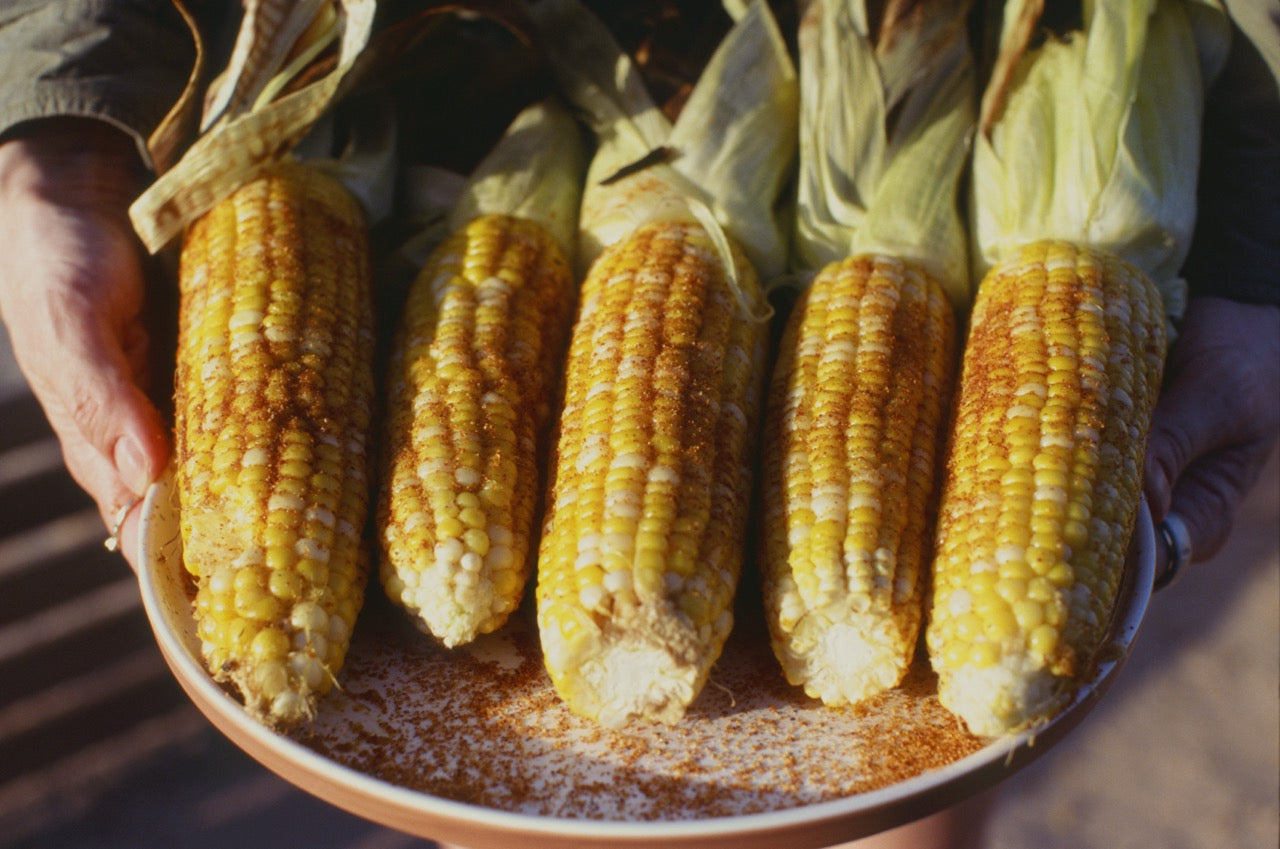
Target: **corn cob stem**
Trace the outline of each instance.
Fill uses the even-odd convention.
[[[789,319],[773,374],[765,430],[765,556],[763,564],[766,614],[775,652],[789,681],[830,705],[857,702],[898,684],[912,662],[922,616],[923,565],[929,549],[927,519],[934,501],[935,464],[955,358],[954,317],[942,286],[911,264],[883,256],[859,256],[827,266],[806,289]]]
[[[1049,717],[1071,694],[1076,679],[1087,674],[1110,622],[1139,501],[1147,430],[1158,391],[1165,348],[1163,304],[1157,289],[1141,272],[1111,256],[1065,243],[1048,241],[1030,244],[996,266],[979,287],[965,352],[940,508],[932,606],[927,641],[943,704],[962,718],[974,734],[997,735]]]
[[[520,601],[529,572],[530,540],[543,445],[574,296],[569,262],[547,230],[525,219],[491,214],[478,217],[439,247],[412,286],[390,359],[386,459],[378,515],[382,548],[381,579],[389,597],[415,614],[420,627],[450,647],[501,627]]]
[[[614,726],[636,718],[677,721],[701,689],[732,625],[731,604],[740,572],[747,505],[751,438],[759,404],[763,327],[742,314],[714,244],[698,224],[668,221],[649,224],[603,253],[583,284],[580,312],[571,337],[565,392],[539,559],[538,618],[545,660],[555,686],[572,711]],[[738,254],[739,285],[758,291],[751,264]]]
[[[237,688],[250,712],[271,724],[289,725],[314,714],[317,697],[330,689],[343,662],[364,589],[369,559],[361,541],[367,502],[366,441],[372,395],[372,322],[367,237],[361,208],[341,185],[305,166],[291,163],[274,166],[235,192],[190,226],[181,254],[179,334],[175,394],[177,479],[185,564],[196,581],[195,618],[205,660],[215,678]]]

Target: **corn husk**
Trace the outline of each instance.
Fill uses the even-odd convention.
[[[972,233],[975,280],[1016,247],[1041,238],[1063,239],[1111,252],[1143,270],[1158,285],[1171,318],[1182,315],[1187,287],[1179,275],[1193,231],[1202,115],[1206,89],[1224,62],[1229,33],[1226,17],[1215,0],[1102,0],[1084,3],[1084,29],[1064,39],[1050,37],[1040,48],[1028,49],[1040,6],[1037,0],[1015,0],[1006,6],[999,56],[983,101],[972,172]]]
[[[784,41],[764,0],[729,7],[740,16],[704,70],[674,126],[656,107],[637,70],[601,22],[575,0],[543,0],[533,10],[555,78],[595,134],[598,147],[588,168],[580,218],[578,264],[585,269],[603,249],[647,222],[664,218],[684,218],[699,221],[719,244],[728,268],[733,269],[727,237],[741,245],[763,280],[785,271],[787,236],[781,213],[783,188],[793,169],[797,103],[795,72]],[[751,311],[767,312],[762,300],[753,293],[740,293]]]
[[[970,297],[967,238],[959,209],[959,183],[967,162],[976,115],[975,73],[966,37],[967,4],[941,0],[914,4],[890,4],[879,34],[871,32],[866,0],[813,0],[804,12],[799,32],[800,122],[798,194],[792,266],[803,276],[848,256],[872,252],[898,256],[922,266],[945,285],[954,305],[966,307]]]
[[[248,4],[229,66],[207,93],[201,134],[173,167],[164,173],[130,207],[131,220],[144,246],[155,253],[218,201],[293,148],[332,107],[347,73],[352,69],[371,36],[376,0],[343,0],[335,15],[326,2],[322,8],[273,0]],[[329,43],[336,41],[338,46],[334,67],[291,91],[283,91]],[[354,191],[365,202],[381,195],[364,193],[358,185]]]
[[[570,258],[576,249],[578,220],[587,155],[581,129],[564,104],[557,99],[551,97],[528,106],[518,114],[496,144],[469,176],[431,165],[406,168],[401,189],[405,207],[403,212],[410,235],[388,261],[401,271],[391,271],[391,277],[415,274],[437,244],[478,216],[489,214],[504,214],[529,219],[544,226]]]

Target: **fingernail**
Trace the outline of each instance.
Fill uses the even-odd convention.
[[[121,438],[117,441],[114,451],[114,461],[119,475],[123,482],[138,495],[144,494],[151,481],[145,457],[139,445],[133,438],[126,436]]]

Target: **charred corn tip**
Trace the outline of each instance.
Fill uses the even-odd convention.
[[[700,691],[728,633],[743,551],[752,436],[758,412],[764,329],[741,312],[714,244],[696,223],[662,222],[648,225],[602,253],[583,285],[579,315],[571,338],[564,397],[538,565],[538,620],[547,668],[559,693],[574,712],[614,725],[634,719],[677,720]],[[757,286],[751,265],[739,255],[740,285]]]
[[[329,690],[342,665],[363,594],[370,559],[362,543],[367,498],[366,439],[372,396],[372,317],[365,223],[359,206],[341,185],[301,165],[287,164],[269,170],[222,201],[191,227],[181,252],[179,330],[175,387],[175,452],[184,562],[197,581],[194,615],[205,660],[215,679],[235,685],[251,713],[271,724],[290,725],[313,715],[318,696]]]
[[[1088,674],[1111,620],[1139,500],[1147,432],[1159,387],[1165,347],[1163,304],[1153,284],[1137,270],[1108,255],[1057,241],[1031,244],[996,267],[979,287],[965,353],[939,513],[933,595],[927,639],[931,661],[939,675],[939,698],[978,735],[998,735],[1052,716],[1081,677]]]
[[[898,684],[912,662],[922,614],[923,563],[930,531],[925,520],[934,499],[935,464],[955,359],[953,312],[942,287],[916,266],[891,257],[864,255],[831,264],[821,271],[795,306],[782,340],[771,384],[765,434],[765,555],[763,569],[766,614],[776,654],[789,681],[829,704],[854,703]]]
[[[385,464],[378,513],[379,535],[383,549],[380,578],[389,597],[415,615],[420,628],[450,647],[499,628],[520,603],[530,568],[532,524],[541,455],[561,353],[570,322],[573,287],[569,263],[549,233],[532,222],[499,214],[476,218],[435,251],[411,288],[390,361]]]

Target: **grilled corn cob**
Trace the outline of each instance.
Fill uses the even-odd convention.
[[[775,652],[789,681],[832,706],[860,701],[900,683],[914,658],[919,636],[933,528],[936,468],[955,369],[955,309],[968,304],[967,255],[957,193],[973,121],[974,73],[964,33],[969,4],[932,0],[885,11],[878,25],[863,0],[814,0],[806,5],[798,33],[801,91],[801,133],[793,266],[814,275],[788,319],[774,368],[766,418],[763,494],[765,541],[762,571],[766,618]]]
[[[1032,243],[996,266],[980,284],[964,356],[940,508],[932,608],[926,639],[943,703],[978,735],[997,735],[1051,714],[1070,693],[1074,677],[1086,672],[1109,624],[1139,500],[1147,429],[1158,391],[1165,349],[1165,317],[1159,291],[1141,271],[1109,255],[1061,242]]]
[[[763,487],[765,502],[765,555],[763,569],[766,613],[774,648],[789,681],[829,704],[856,702],[900,683],[914,655],[922,614],[923,571],[931,528],[925,523],[934,499],[935,462],[955,359],[953,310],[942,287],[918,267],[894,258],[864,255],[826,266],[800,298],[785,330],[772,379],[765,428]]]
[[[205,660],[215,679],[235,685],[250,712],[272,724],[289,725],[314,714],[316,698],[330,688],[344,660],[366,582],[368,555],[361,543],[367,503],[366,440],[372,393],[372,325],[367,237],[362,209],[341,185],[304,165],[288,163],[274,166],[213,207],[190,227],[181,252],[179,333],[176,378],[176,475],[185,566],[196,579],[195,621]]]
[[[523,218],[489,213],[476,218],[437,249],[412,286],[392,350],[389,377],[386,467],[378,511],[382,581],[389,597],[417,615],[419,626],[450,647],[499,628],[520,602],[528,574],[540,457],[574,297],[570,265],[556,241],[542,226]]]
[[[698,223],[658,220],[604,251],[582,285],[580,312],[572,334],[545,527],[540,549],[537,615],[547,668],[558,692],[574,712],[614,726],[635,718],[678,720],[704,684],[731,628],[733,596],[740,572],[752,443],[762,377],[763,325],[743,313],[717,249]],[[751,264],[737,251],[738,285],[750,293],[758,287]]]

